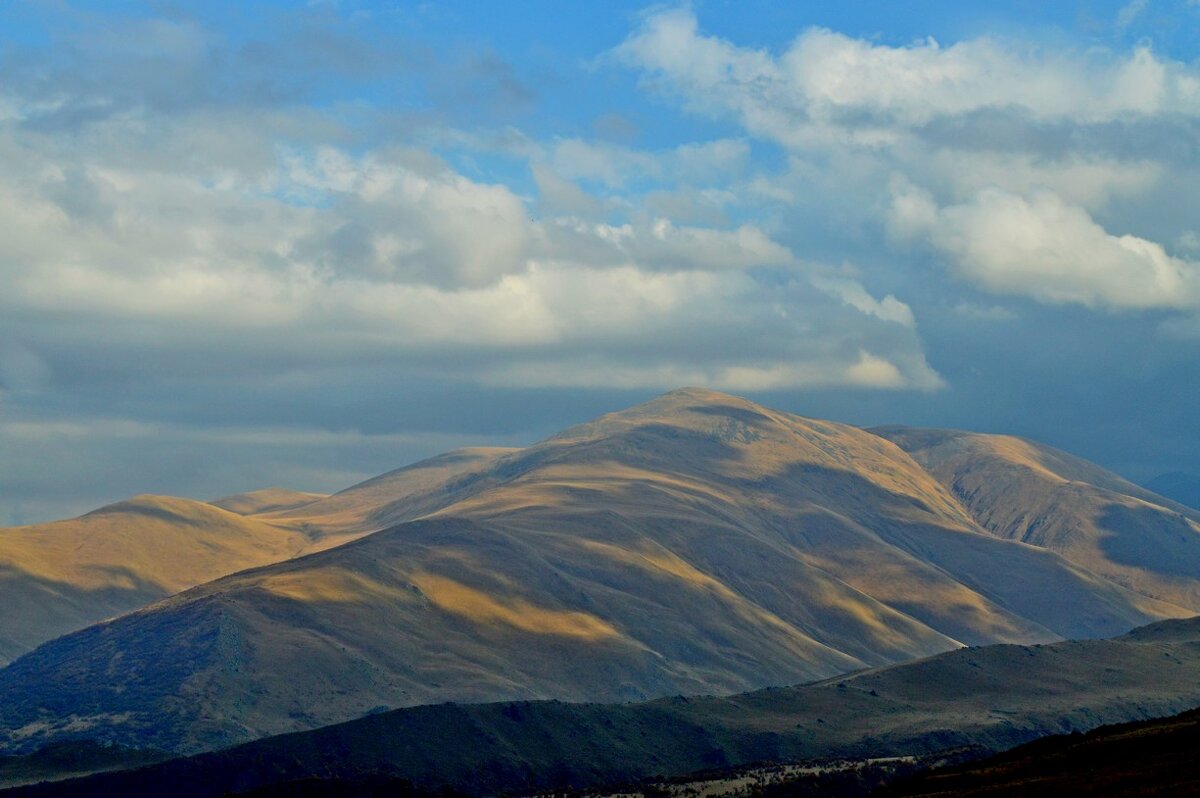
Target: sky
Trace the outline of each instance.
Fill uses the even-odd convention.
[[[1200,468],[1200,12],[1198,0],[947,2],[484,2],[93,2],[0,0],[0,525],[64,518],[142,492],[209,498],[272,485],[324,492],[464,444],[525,445],[568,426],[687,384],[732,392],[783,410],[863,425],[894,423],[1020,434],[1084,455],[1135,480]]]

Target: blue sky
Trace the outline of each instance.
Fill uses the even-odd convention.
[[[519,444],[686,383],[747,395],[786,410],[862,424],[903,423],[1014,432],[1064,447],[1141,480],[1172,470],[1200,472],[1200,427],[1193,414],[1200,378],[1200,4],[1190,0],[1079,3],[355,3],[124,3],[10,2],[0,5],[0,524],[59,518],[139,491],[206,497],[273,484],[326,491],[441,450],[474,443]]]

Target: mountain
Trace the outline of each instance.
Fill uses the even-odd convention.
[[[5,608],[0,615],[0,663],[4,663],[55,637],[148,604],[185,589],[246,568],[289,558],[310,549],[313,541],[301,532],[246,518],[200,502],[157,496],[141,496],[91,512],[77,519],[0,530],[0,594]]]
[[[1200,476],[1193,474],[1176,472],[1159,475],[1147,483],[1146,487],[1152,491],[1194,509],[1200,509]]]
[[[857,759],[930,753],[969,745],[998,751],[1047,734],[1089,729],[1104,724],[1171,714],[1200,704],[1200,619],[1163,622],[1115,639],[1028,646],[1002,645],[962,649],[911,663],[872,670],[799,687],[771,689],[728,697],[667,698],[645,703],[608,705],[547,702],[425,706],[382,713],[314,731],[269,738],[222,751],[180,759],[141,769],[13,792],[14,796],[132,796],[170,794],[178,798],[204,798],[278,786],[277,794],[287,794],[286,784],[390,779],[430,790],[446,785],[471,794],[517,793],[572,786],[578,789],[625,783],[657,774],[675,775],[755,763],[840,758]]]
[[[1195,614],[1184,574],[1200,579],[1200,557],[1186,546],[1164,572],[1153,548],[1137,584],[1122,584],[1125,564],[1071,562],[1064,553],[997,535],[985,516],[891,440],[856,427],[781,413],[723,394],[687,388],[577,427],[523,450],[468,450],[418,464],[303,506],[249,517],[352,543],[217,579],[120,618],[52,641],[0,671],[0,742],[14,752],[81,735],[132,746],[191,752],[345,720],[379,709],[436,702],[510,699],[633,700],[680,693],[728,693],[811,680],[972,645],[1107,636],[1153,620]],[[1064,504],[1044,511],[1056,523],[1084,523],[1093,506]],[[1116,496],[1120,478],[1091,466],[1095,488]],[[1150,518],[1179,524],[1169,507]],[[361,530],[395,524],[365,537]]]

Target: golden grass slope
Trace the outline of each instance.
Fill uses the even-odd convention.
[[[278,487],[273,487],[228,496],[207,502],[215,506],[242,515],[251,515],[290,510],[312,503],[318,500],[328,498],[328,494],[323,494],[297,491]]]
[[[0,666],[52,638],[142,607],[180,591],[238,571],[333,547],[400,520],[407,520],[453,500],[453,492],[445,484],[479,470],[510,449],[475,449],[452,452],[375,478],[333,496],[273,488],[229,496],[206,503],[164,496],[142,496],[102,508],[79,518],[22,528],[0,529],[0,598],[5,610],[0,616]]]
[[[388,520],[422,517],[308,556],[238,573],[182,593],[133,615],[54,641],[0,674],[0,729],[10,747],[33,746],[82,727],[113,741],[192,751],[351,718],[378,707],[509,698],[624,700],[678,693],[724,693],[797,682],[928,655],[967,644],[1106,636],[1155,619],[1191,615],[1191,609],[1130,589],[1051,550],[996,536],[982,528],[956,494],[892,441],[855,427],[779,413],[724,394],[688,389],[580,426],[523,450],[468,450],[428,461],[295,509],[250,517],[324,532],[324,544]]]

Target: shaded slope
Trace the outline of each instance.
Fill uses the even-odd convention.
[[[157,496],[143,496],[96,510],[80,518],[34,526],[0,529],[0,599],[5,607],[0,614],[0,662],[7,661],[54,637],[139,607],[179,591],[232,572],[294,556],[310,546],[311,541],[301,533],[239,516],[200,502]]]
[[[968,643],[1102,636],[1188,611],[1132,593],[1069,564],[1057,554],[985,534],[948,491],[894,444],[857,428],[781,414],[726,395],[685,389],[572,429],[530,448],[417,466],[294,511],[357,519],[380,501],[359,499],[385,482],[433,486],[390,506],[389,513],[428,502],[436,514],[309,557],[241,573],[181,594],[135,615],[50,643],[0,673],[0,738],[11,748],[28,748],[64,736],[87,734],[125,743],[189,751],[347,719],[381,706],[521,697],[622,700],[676,693],[735,692],[919,657]]]
[[[998,537],[1016,540],[1057,552],[1075,564],[1139,593],[1200,612],[1200,512],[1148,491],[1090,463],[1050,447],[1013,437],[951,431],[888,427],[872,430],[901,446],[955,495],[982,527]]]
[[[265,518],[331,533],[376,531],[439,510],[457,500],[463,493],[479,489],[481,480],[502,459],[521,450],[493,447],[475,447],[456,450],[403,467],[355,485],[330,496],[292,508],[263,514]]]
[[[0,789],[109,771],[125,770],[162,761],[168,757],[160,753],[147,750],[136,750],[105,746],[89,741],[55,743],[27,756],[0,756]]]
[[[966,745],[1000,749],[1048,734],[1177,712],[1200,703],[1200,621],[1167,621],[1160,629],[1112,640],[964,649],[916,662],[793,688],[778,688],[725,698],[674,698],[639,704],[607,705],[548,702],[425,706],[375,715],[311,732],[282,736],[121,774],[111,774],[15,793],[19,795],[173,795],[184,798],[219,795],[299,779],[358,779],[372,775],[405,779],[430,789],[446,783],[474,794],[621,783],[655,774],[680,774],[753,762],[917,754]]]

